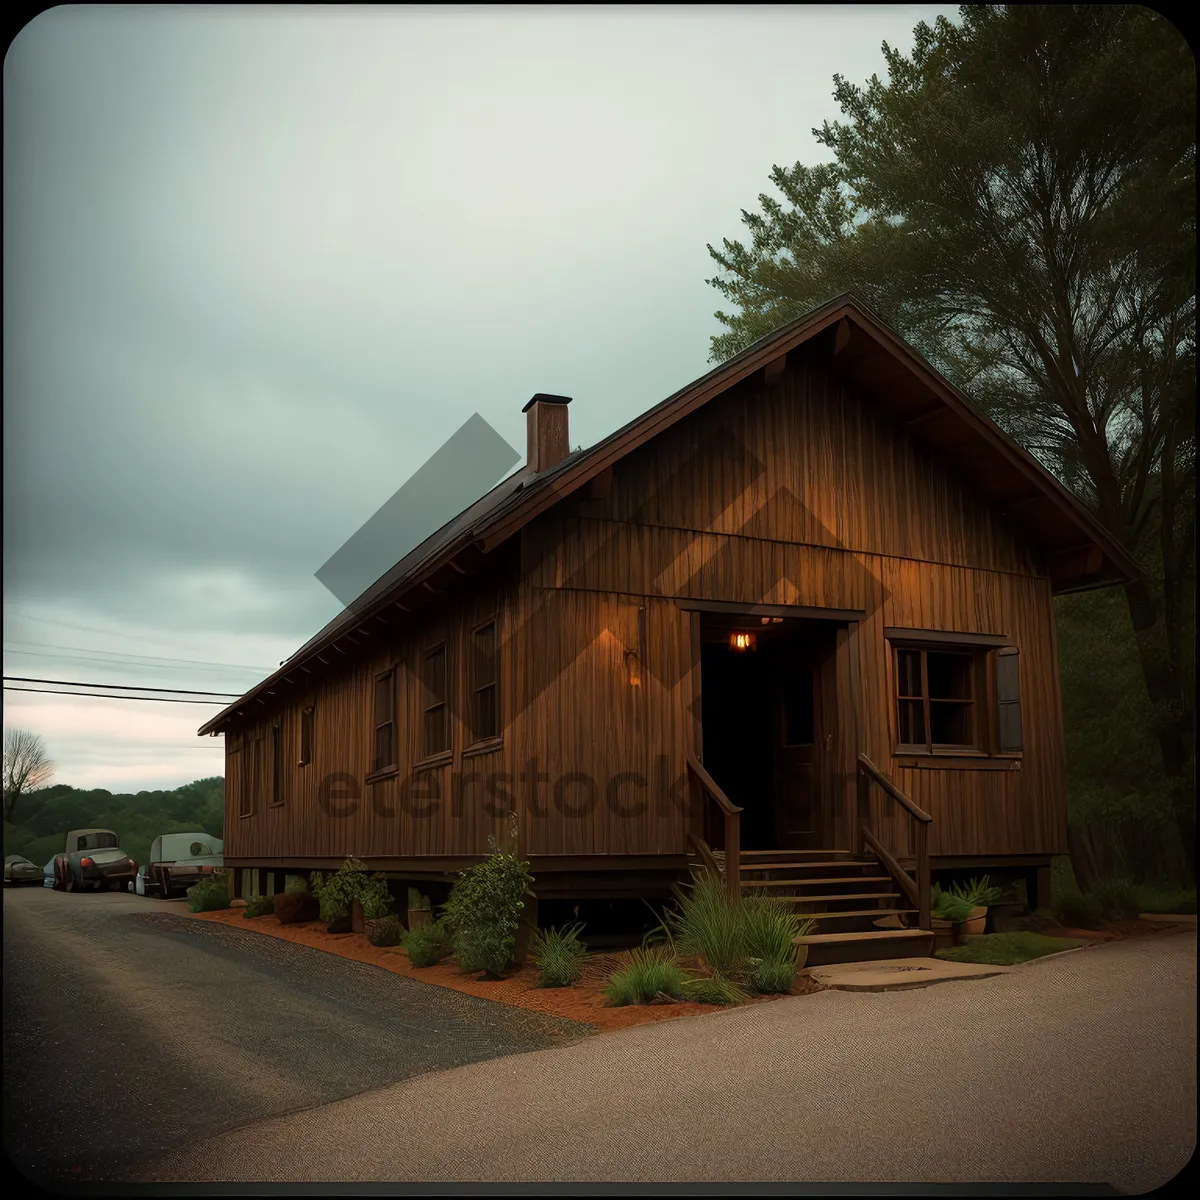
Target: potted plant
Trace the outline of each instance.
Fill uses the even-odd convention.
[[[949,947],[955,943],[960,935],[957,927],[968,921],[973,907],[958,895],[949,891],[944,891],[935,883],[932,892],[932,914],[931,923],[935,938],[935,950]]]
[[[961,944],[966,936],[983,934],[986,926],[988,907],[1000,899],[1003,889],[990,885],[990,877],[985,875],[981,878],[973,878],[965,885],[952,885],[948,893],[968,908],[966,916],[958,920],[954,932],[954,940]]]

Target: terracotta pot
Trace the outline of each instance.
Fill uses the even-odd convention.
[[[956,944],[963,944],[968,936],[982,935],[985,930],[988,911],[986,907],[975,907],[970,912],[967,919],[954,925],[953,930],[953,939]]]
[[[948,948],[955,943],[955,928],[954,923],[947,919],[936,917],[931,917],[931,927],[934,934],[934,950]]]
[[[410,930],[433,923],[432,922],[432,913],[430,909],[421,908],[420,909],[408,908],[408,927]]]

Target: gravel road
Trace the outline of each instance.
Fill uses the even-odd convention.
[[[249,1122],[323,1104],[431,1071],[539,1049],[588,1036],[588,1027],[427,985],[306,947],[185,917],[186,904],[118,894],[65,894],[37,887],[3,891],[4,1146],[20,1170],[36,1181],[125,1179],[137,1163]]]

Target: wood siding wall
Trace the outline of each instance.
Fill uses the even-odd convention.
[[[227,853],[229,857],[483,854],[506,806],[518,811],[526,854],[684,854],[688,820],[679,801],[685,754],[696,745],[695,617],[679,604],[694,599],[862,610],[862,620],[838,634],[839,726],[831,767],[847,815],[853,802],[853,763],[860,747],[934,818],[931,854],[990,856],[1065,853],[1065,780],[1050,588],[1045,565],[1007,515],[977,497],[969,484],[970,465],[937,460],[878,406],[844,388],[826,367],[794,355],[772,388],[756,375],[619,462],[609,477],[557,506],[522,530],[520,564],[510,580],[449,601],[437,622],[401,636],[316,686],[315,762],[296,767],[300,704],[281,709],[286,765],[283,806],[270,808],[270,779],[262,779],[252,818],[236,815],[244,754],[238,734],[229,735]],[[890,659],[883,629],[890,626],[998,635],[1019,648],[1025,744],[1013,770],[913,767],[893,755]],[[439,816],[418,818],[397,779],[362,787],[354,817],[327,819],[318,806],[317,780],[343,770],[362,780],[371,754],[372,676],[394,659],[418,669],[421,648],[446,636],[458,698],[465,694],[464,652],[471,627],[494,611],[499,617],[503,738],[484,753],[471,753],[462,723],[454,722],[450,760],[417,773],[419,795],[441,794]],[[397,707],[402,781],[420,759],[420,686],[411,669],[401,670]],[[883,811],[873,825],[903,855],[907,827]],[[500,789],[468,775],[507,775]],[[270,735],[264,719],[264,761],[270,762]]]

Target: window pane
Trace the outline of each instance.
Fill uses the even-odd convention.
[[[447,748],[445,713],[445,705],[440,705],[425,712],[424,731],[425,754],[431,754],[439,753]]]
[[[475,660],[474,665],[474,686],[479,689],[495,681],[495,623],[490,623],[475,632],[474,639]]]
[[[498,736],[496,697],[496,689],[494,685],[479,689],[474,695],[475,709],[473,716],[473,729],[475,740]]]
[[[815,739],[814,724],[814,695],[813,676],[811,672],[800,671],[785,677],[784,685],[785,745],[812,745]]]
[[[919,700],[900,700],[898,716],[899,730],[899,743],[909,745],[926,745],[923,702]]]
[[[389,722],[378,727],[375,732],[375,747],[373,765],[372,770],[378,770],[393,765],[392,740],[393,725]]]
[[[445,651],[444,647],[440,647],[426,655],[424,664],[425,670],[425,684],[428,694],[426,705],[442,704],[446,698],[445,676],[446,677]]]
[[[921,651],[901,649],[897,651],[897,692],[898,696],[919,697],[923,695],[921,683]]]
[[[930,652],[927,656],[930,699],[969,699],[971,695],[971,679],[972,657],[968,654],[937,652]]]
[[[935,745],[970,746],[973,740],[971,734],[971,715],[972,705],[964,703],[942,703],[930,700],[930,718],[932,741]]]
[[[376,680],[375,691],[375,724],[380,725],[392,719],[392,687],[393,673],[389,672]]]

